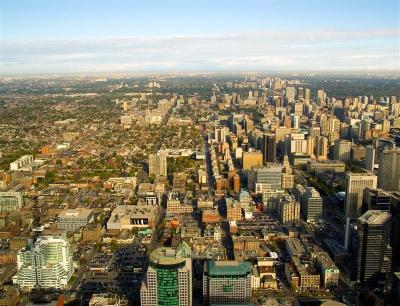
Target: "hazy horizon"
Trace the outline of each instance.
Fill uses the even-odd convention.
[[[209,72],[282,71],[322,71],[343,72],[354,71],[375,72],[400,70],[399,2],[390,0],[364,0],[319,2],[311,0],[287,1],[146,1],[115,1],[111,3],[99,0],[73,1],[17,1],[1,0],[1,76],[68,74],[91,74],[143,72]]]

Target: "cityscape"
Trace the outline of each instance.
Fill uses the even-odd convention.
[[[400,306],[400,12],[398,1],[353,0],[348,3],[375,18],[358,22],[359,28],[343,29],[336,16],[349,23],[354,13],[342,11],[343,0],[324,4],[312,1],[291,2],[229,1],[116,1],[0,1],[2,21],[0,58],[0,306],[34,305],[49,306],[201,306]],[[267,9],[277,13],[292,7],[315,13],[328,10],[332,19],[320,21],[321,29],[304,34],[311,21],[286,21],[291,27],[281,29],[280,18],[262,16]],[[262,17],[259,21],[238,19],[227,34],[224,27],[229,18],[248,12]],[[215,7],[200,25],[188,22],[188,14],[194,18]],[[118,11],[119,25],[99,22]],[[115,26],[121,27],[120,35],[108,36]],[[160,18],[146,28],[142,20]],[[348,49],[346,59],[341,52]]]

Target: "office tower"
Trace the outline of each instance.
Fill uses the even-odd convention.
[[[300,203],[296,201],[294,197],[289,195],[285,196],[280,199],[278,214],[280,222],[285,225],[289,225],[293,223],[296,223],[300,221]]]
[[[286,143],[287,153],[307,153],[307,140],[305,139],[305,135],[301,133],[294,133],[286,136]]]
[[[351,148],[352,144],[350,141],[346,140],[339,139],[335,141],[334,146],[334,160],[338,160],[346,162],[350,160]]]
[[[263,134],[263,147],[262,145],[263,161],[264,163],[271,162],[275,162],[276,156],[276,138],[274,134]]]
[[[304,103],[302,102],[295,102],[293,105],[293,109],[292,113],[297,116],[299,116],[299,117],[303,115],[304,109]]]
[[[324,90],[318,90],[317,93],[317,104],[322,105],[326,104],[325,103],[326,97],[326,92],[325,94]]]
[[[306,187],[304,192],[301,198],[301,211],[304,218],[307,222],[315,223],[319,221],[322,217],[322,210],[323,200],[320,195],[318,191],[315,188],[311,187]]]
[[[366,157],[364,162],[364,166],[366,170],[371,171],[375,170],[374,169],[375,161],[375,150],[373,146],[367,146],[366,149]]]
[[[316,156],[318,160],[325,160],[327,159],[328,151],[328,139],[325,137],[319,136],[318,138],[317,136]]]
[[[292,121],[291,116],[287,115],[284,116],[284,121],[283,123],[284,127],[288,128],[286,129],[291,129],[292,125]]]
[[[33,244],[30,240],[27,246],[18,251],[17,256],[17,266],[18,270],[13,279],[13,283],[18,285],[22,290],[30,290],[34,288],[51,288],[62,289],[66,288],[69,281],[74,271],[72,255],[69,243],[67,239],[63,234],[59,236],[45,236],[39,237]]]
[[[300,87],[299,89],[298,87],[298,98],[299,100],[304,98],[304,89]]]
[[[249,304],[251,297],[251,271],[252,267],[249,262],[227,261],[217,261],[211,260],[205,262],[204,266],[203,283],[203,305],[212,305],[216,304],[220,305],[231,304]]]
[[[391,128],[391,124],[389,120],[383,120],[382,125],[382,131],[384,134],[388,134],[389,133]]]
[[[300,117],[297,115],[293,115],[292,118],[292,124],[293,122],[292,127],[297,130],[298,130],[300,126]]]
[[[295,101],[296,95],[296,88],[292,87],[286,87],[286,92],[285,94],[287,103],[290,103]]]
[[[383,189],[387,191],[400,191],[400,148],[395,148],[393,149],[384,149],[381,154],[379,164],[379,169],[378,174],[379,178],[378,182],[378,186]]]
[[[318,126],[313,126],[309,127],[309,136],[312,137],[316,137],[320,136],[320,127]]]
[[[362,207],[363,195],[364,189],[368,187],[374,189],[377,187],[377,176],[371,173],[346,173],[346,191],[345,206],[346,228],[344,245],[347,250],[349,248],[350,236],[350,223],[351,219],[358,218],[362,213]]]
[[[151,252],[149,259],[149,264],[145,280],[143,282],[140,291],[141,306],[169,305],[168,306],[192,306],[192,273],[191,248],[184,242],[176,249],[165,247],[158,248]]]
[[[377,282],[384,281],[386,277],[391,270],[392,252],[390,244],[391,220],[391,214],[387,212],[373,210],[369,210],[360,217],[357,221],[357,238],[355,242],[357,245],[357,254],[355,254],[357,259],[357,280],[363,283]]]
[[[362,207],[363,193],[365,188],[377,189],[377,176],[373,174],[369,173],[347,173],[346,178],[346,189],[345,210],[345,214],[346,218],[354,219],[359,217],[362,212]]]
[[[381,189],[379,189],[365,188],[363,192],[363,211],[372,210],[390,211],[391,198],[391,194]]]
[[[305,92],[304,99],[307,103],[308,102],[311,100],[311,93],[310,89],[305,89]]]
[[[271,166],[256,170],[256,178],[255,187],[256,193],[262,193],[266,190],[268,189],[272,189],[281,188],[282,183],[281,178],[282,180],[282,168],[281,166],[277,166],[273,165],[275,166]]]
[[[371,124],[372,126],[373,120],[368,118],[366,119],[361,120],[359,129],[359,133],[358,137],[363,140],[365,140],[368,138],[367,135],[367,131],[371,129]]]
[[[149,175],[162,176],[167,176],[167,153],[164,151],[160,151],[156,154],[149,154]]]
[[[257,151],[253,151],[251,152],[244,152],[243,155],[242,162],[242,166],[243,170],[248,170],[257,168],[261,168],[263,164],[263,155],[261,152]]]
[[[214,135],[214,139],[219,143],[223,143],[227,141],[227,137],[229,134],[229,129],[226,127],[217,127],[219,128],[215,128]]]
[[[294,185],[295,176],[293,173],[293,171],[289,163],[289,160],[287,155],[285,155],[284,158],[283,163],[282,176],[281,180],[282,182],[282,188],[285,189],[292,189]]]
[[[382,152],[386,149],[392,149],[396,148],[396,144],[394,140],[385,138],[377,138],[373,139],[373,145],[375,149],[375,161],[379,162],[381,158]]]

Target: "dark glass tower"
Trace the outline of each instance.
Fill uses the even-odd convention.
[[[263,161],[265,163],[271,162],[275,162],[276,158],[276,138],[274,134],[263,134],[263,141],[262,145]]]
[[[390,245],[391,221],[391,213],[377,210],[369,210],[360,217],[357,222],[357,280],[362,283],[383,283],[391,270],[392,253],[392,249]]]

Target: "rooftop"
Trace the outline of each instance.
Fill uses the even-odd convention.
[[[359,218],[360,222],[368,223],[369,224],[373,224],[377,225],[382,224],[386,222],[391,218],[391,214],[388,212],[377,210],[370,210],[365,213]]]
[[[229,261],[209,261],[207,265],[208,265],[208,271],[210,276],[233,276],[231,275],[239,276],[243,276],[248,275],[251,271],[251,265],[249,262]]]

